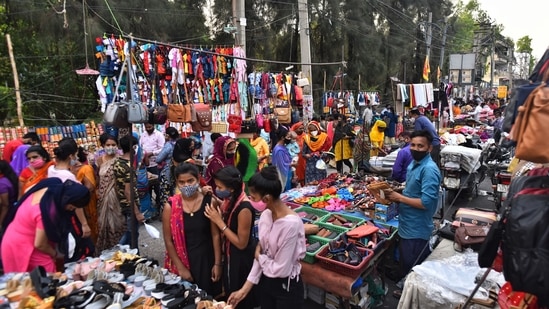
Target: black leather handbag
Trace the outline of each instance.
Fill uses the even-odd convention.
[[[253,133],[257,132],[258,127],[256,122],[255,119],[244,119],[246,120],[242,120],[242,125],[241,133]]]

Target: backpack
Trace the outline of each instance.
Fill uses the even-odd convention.
[[[510,185],[503,215],[498,224],[494,224],[489,232],[486,240],[479,253],[479,264],[482,268],[491,266],[497,252],[498,244],[500,244],[503,256],[503,272],[506,280],[510,282],[514,290],[535,294],[539,299],[539,303],[545,305],[549,304],[549,296],[547,292],[549,288],[549,229],[547,229],[547,218],[549,218],[549,168],[533,169],[527,176],[521,176],[513,179]]]

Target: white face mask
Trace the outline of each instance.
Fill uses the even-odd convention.
[[[316,137],[318,135],[318,131],[314,130],[316,131],[312,131],[310,132],[313,137]]]

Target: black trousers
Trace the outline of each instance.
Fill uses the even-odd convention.
[[[259,296],[261,309],[299,309],[303,308],[304,298],[304,286],[302,280],[292,279],[288,280],[288,278],[270,278],[263,275],[260,280],[259,285]]]
[[[159,181],[157,181],[154,185],[150,187],[151,199],[152,197],[152,192],[156,193],[155,194],[155,207],[160,210],[160,188]],[[157,165],[152,167],[147,167],[147,171],[157,176],[159,176],[160,172]]]

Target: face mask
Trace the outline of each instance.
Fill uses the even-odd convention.
[[[428,155],[428,153],[427,151],[423,151],[411,150],[411,154],[414,160],[419,162],[420,161]]]
[[[35,169],[38,169],[44,166],[45,163],[43,159],[42,158],[38,158],[28,164]]]
[[[284,143],[287,144],[289,144],[293,141],[290,139],[284,139]]]
[[[253,208],[260,212],[264,211],[265,210],[267,205],[266,204],[265,202],[261,200],[256,202],[256,201],[249,200]]]
[[[230,197],[231,196],[231,192],[228,190],[221,190],[217,188],[216,189],[216,196],[217,196],[221,199],[225,199]]]
[[[117,148],[115,147],[106,147],[105,149],[105,153],[108,155],[112,155],[116,154],[117,150]]]
[[[227,158],[233,158],[235,154],[234,152],[227,152],[226,155]]]
[[[73,159],[71,159],[69,164],[71,165],[69,166],[74,166],[79,162],[77,160]]]
[[[185,197],[190,197],[194,195],[198,190],[199,186],[199,184],[196,184],[192,185],[180,187],[180,190]]]
[[[318,131],[312,131],[310,132],[313,137],[316,137],[318,135]]]

